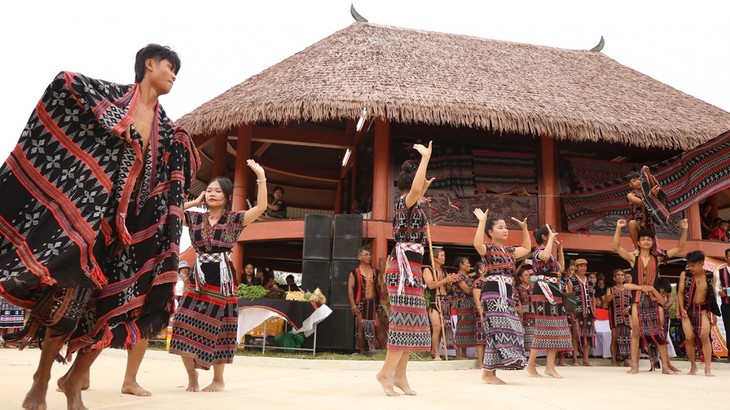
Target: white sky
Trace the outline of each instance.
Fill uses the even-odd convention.
[[[176,119],[229,88],[351,23],[349,12],[350,0],[217,1],[176,0],[110,2],[79,0],[26,0],[1,3],[0,8],[0,77],[2,81],[0,107],[0,159],[4,159],[14,145],[32,109],[45,87],[58,71],[67,70],[122,83],[132,83],[134,56],[138,49],[151,42],[172,46],[181,55],[182,67],[172,93],[162,98],[162,102],[169,116]],[[699,0],[693,1],[638,2],[621,0],[612,2],[511,0],[507,1],[409,1],[361,0],[355,4],[359,12],[374,23],[471,35],[479,37],[575,49],[590,49],[603,34],[607,41],[603,52],[623,64],[724,109],[730,110],[730,86],[727,23],[730,7],[727,2]]]

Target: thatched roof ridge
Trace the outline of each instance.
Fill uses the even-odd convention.
[[[235,86],[184,116],[179,122],[193,134],[211,134],[234,129],[243,124],[260,122],[281,123],[310,121],[317,122],[343,118],[357,119],[366,107],[370,116],[386,118],[393,122],[474,127],[493,131],[547,136],[574,141],[603,141],[635,146],[673,149],[693,147],[730,128],[730,113],[695,98],[621,64],[603,54],[589,51],[569,50],[357,22]]]

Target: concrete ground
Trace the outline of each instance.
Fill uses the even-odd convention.
[[[565,379],[531,378],[523,371],[498,372],[508,384],[500,387],[481,383],[479,370],[462,368],[472,365],[473,361],[451,361],[447,364],[428,362],[413,363],[408,376],[412,387],[418,392],[417,396],[386,397],[374,377],[381,362],[259,358],[238,356],[225,372],[226,390],[218,393],[186,392],[187,377],[180,359],[163,351],[148,351],[138,377],[140,384],[152,392],[152,397],[136,397],[119,393],[126,362],[126,352],[107,349],[92,367],[91,389],[83,393],[85,404],[91,409],[190,409],[201,410],[250,408],[355,409],[474,409],[486,407],[504,409],[544,409],[625,408],[641,406],[668,409],[691,408],[718,408],[726,402],[730,368],[727,362],[713,364],[714,377],[679,375],[671,376],[647,371],[648,363],[642,360],[642,372],[637,375],[626,375],[626,369],[601,366],[587,367],[558,367]],[[29,387],[39,356],[39,349],[16,350],[0,348],[0,369],[2,388],[2,409],[19,409]],[[47,398],[49,409],[65,409],[65,396],[51,388]],[[68,369],[65,365],[54,364],[52,384]],[[200,387],[206,386],[212,378],[212,371],[200,373]],[[674,362],[685,374],[689,367],[688,362]]]

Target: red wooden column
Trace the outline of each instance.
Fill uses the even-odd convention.
[[[227,136],[225,132],[216,136],[215,142],[215,146],[214,157],[212,167],[213,177],[225,176],[226,151],[227,147]]]
[[[388,196],[390,184],[390,129],[389,124],[386,120],[380,119],[375,119],[374,148],[373,181],[372,210],[372,220],[388,220]],[[377,235],[373,241],[373,260],[387,256],[387,238],[382,235]]]
[[[540,140],[541,163],[540,182],[540,197],[538,203],[539,207],[538,212],[538,220],[540,225],[549,224],[559,231],[561,230],[560,206],[559,197],[559,181],[555,157],[555,143],[554,139],[547,135],[541,135]]]
[[[695,203],[689,207],[687,211],[687,215],[689,226],[688,239],[701,240],[702,238],[701,223],[700,208],[699,203]]]
[[[234,185],[233,191],[232,210],[237,211],[244,210],[246,206],[246,197],[247,187],[252,173],[246,164],[247,159],[251,157],[251,126],[247,124],[238,128],[238,138],[237,142],[233,185]],[[243,271],[243,243],[238,241],[234,247],[232,253],[232,261],[239,279]]]

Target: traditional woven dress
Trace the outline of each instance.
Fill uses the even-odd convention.
[[[535,317],[534,335],[532,349],[554,349],[560,351],[572,351],[571,335],[566,316],[562,295],[559,289],[558,275],[560,267],[556,258],[552,254],[547,261],[540,260],[539,255],[546,247],[542,244],[533,251],[533,268],[536,278],[532,296],[532,303]]]
[[[481,297],[481,303],[484,313],[482,320],[482,326],[486,335],[486,342],[484,358],[482,365],[483,370],[493,371],[499,369],[512,370],[523,369],[527,363],[524,347],[524,330],[516,309],[516,302],[513,292],[513,280],[515,268],[515,246],[503,247],[490,243],[485,243],[487,252],[484,256],[487,264],[487,269],[485,273],[485,283],[482,288]]]
[[[532,292],[532,286],[521,284],[515,288],[517,299],[523,312],[522,321],[524,332],[524,347],[526,355],[528,355],[532,345],[534,330],[535,316],[532,310],[531,296]]]
[[[377,282],[379,271],[373,267],[371,277],[366,277],[362,272],[359,266],[350,273],[354,279],[353,288],[353,293],[356,305],[361,312],[362,318],[363,332],[370,351],[375,351],[375,332],[377,324],[378,315],[378,308],[380,304],[380,291]]]
[[[392,350],[417,351],[429,352],[431,348],[431,338],[430,323],[427,313],[424,295],[424,283],[421,267],[426,239],[426,228],[427,220],[424,212],[417,203],[410,208],[406,208],[406,196],[400,196],[394,206],[393,237],[396,242],[394,250],[395,256],[386,269],[385,278],[390,306],[389,323],[387,349]]]
[[[479,314],[478,306],[475,306],[474,313],[477,321],[476,326],[476,346],[482,346],[486,345],[486,335],[484,327],[482,326],[482,322],[483,318]],[[472,291],[478,289],[481,293],[481,290],[485,283],[485,279],[478,276],[473,282],[472,287]]]
[[[631,333],[630,314],[625,309],[631,305],[631,292],[623,288],[616,286],[611,288],[612,298],[612,302],[609,306],[609,321],[611,329],[616,329],[618,357],[616,359],[620,361],[630,358],[630,343]]]
[[[138,340],[156,335],[167,326],[173,307],[173,289],[176,281],[182,220],[180,212],[199,163],[197,152],[189,135],[167,118],[161,106],[156,106],[147,152],[142,152],[142,138],[132,125],[141,97],[139,84],[121,85],[86,77],[77,73],[62,72],[53,80],[36,106],[16,146],[0,170],[0,191],[5,199],[0,202],[0,294],[13,304],[31,310],[31,315],[22,332],[4,337],[23,346],[45,335],[45,329],[51,329],[51,337],[69,338],[68,353],[87,347],[129,347]],[[122,135],[129,128],[132,142],[126,142]]]
[[[20,307],[13,305],[2,298],[0,298],[0,334],[15,332],[23,328],[24,324],[24,309]]]
[[[454,309],[456,313],[457,319],[455,334],[455,343],[457,348],[475,347],[476,343],[476,337],[477,315],[475,312],[476,307],[473,297],[465,293],[458,284],[458,282],[464,282],[469,288],[473,287],[474,280],[463,273],[458,273],[459,281],[454,283],[452,288]]]
[[[584,344],[588,344],[592,347],[596,347],[595,323],[595,290],[593,281],[588,276],[582,281],[577,274],[569,279],[573,287],[573,293],[576,298],[575,321],[574,325],[577,329],[577,336],[579,343],[578,349],[582,354]]]
[[[235,274],[230,258],[230,252],[243,228],[244,212],[224,212],[215,224],[211,226],[207,213],[185,211],[185,217],[189,227],[191,242],[197,253],[197,259],[191,277],[191,281],[186,287],[180,305],[174,315],[170,353],[194,358],[196,368],[209,369],[213,364],[232,363],[237,345],[237,300],[234,280]]]
[[[652,295],[638,291],[633,291],[632,300],[632,309],[637,309],[638,319],[638,329],[631,329],[634,331],[638,331],[643,345],[653,344],[664,345],[668,343],[666,333],[663,329],[663,325],[660,312],[661,307],[658,302]],[[661,250],[651,254],[649,258],[649,262],[645,264],[641,255],[637,256],[636,261],[632,269],[632,276],[639,287],[645,285],[654,286],[655,281],[659,276],[658,266],[660,257],[666,258],[666,251]]]

